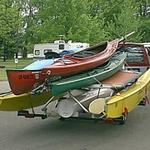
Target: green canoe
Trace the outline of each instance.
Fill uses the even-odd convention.
[[[82,73],[76,75],[63,79],[56,81],[51,83],[50,90],[53,96],[56,96],[62,93],[73,89],[77,89],[85,87],[103,80],[111,76],[121,69],[123,65],[126,58],[126,53],[124,52],[116,52],[112,58],[110,59],[108,63],[102,66],[100,66],[95,69]]]

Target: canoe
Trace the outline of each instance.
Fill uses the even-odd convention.
[[[44,76],[46,75],[41,74],[41,70],[7,70],[7,75],[10,87],[12,92],[16,95],[17,95],[29,92],[33,89],[40,85],[44,82],[46,77]]]
[[[43,60],[39,60],[35,61],[32,63],[28,65],[22,69],[20,69],[6,70],[9,83],[11,89],[14,94],[17,95],[29,92],[30,91],[34,88],[38,86],[44,82],[45,78],[45,76],[41,74],[41,69],[46,66],[51,64],[55,61],[52,59],[45,59]]]
[[[55,63],[54,62],[54,60],[52,59],[44,59],[42,60],[37,60],[32,63],[28,65],[22,69],[20,70],[32,70],[30,71],[36,70],[40,70],[48,65]]]
[[[56,81],[51,83],[50,88],[51,93],[55,96],[67,91],[74,89],[77,89],[88,86],[103,80],[111,76],[121,69],[125,60],[126,56],[126,53],[124,52],[117,52],[110,60],[108,63],[102,66],[98,67],[97,68],[90,71],[89,71],[72,76],[67,78]]]
[[[14,94],[17,95],[29,92],[33,89],[40,85],[44,82],[46,77],[45,75],[41,73],[41,69],[42,69],[48,65],[50,65],[54,63],[54,59],[43,59],[44,60],[39,60],[35,61],[32,63],[28,65],[22,69],[20,69],[6,70],[9,83],[11,89]],[[60,56],[63,57],[65,55],[73,54],[74,52],[78,52],[79,50],[75,49],[77,50],[71,50],[70,52],[66,50],[60,53]],[[51,55],[56,56],[56,55],[58,56],[59,54],[53,52],[53,54],[51,51]],[[55,59],[56,61],[57,59],[57,58]]]
[[[150,69],[144,73],[137,81],[136,83],[135,83],[125,90],[123,90],[115,95],[108,99],[96,99],[90,103],[89,107],[89,111],[93,114],[99,115],[103,113],[104,115],[105,113],[105,118],[112,118],[112,119],[121,117],[130,112],[143,100],[147,98],[148,91],[150,91]]]
[[[78,53],[71,55],[64,56],[62,60],[61,58],[51,65],[46,66],[42,71],[43,74],[47,74],[51,76],[67,76],[75,74],[92,69],[97,67],[103,64],[109,60],[115,52],[117,48],[120,41],[121,40],[117,39],[110,42],[107,42],[103,44],[99,44],[86,49]]]
[[[75,50],[75,54],[70,56],[65,54],[64,58],[57,59],[53,60],[51,58],[48,66],[47,60],[43,60],[38,62],[36,62],[20,70],[5,70],[7,71],[7,75],[10,86],[11,89],[14,94],[17,95],[29,92],[37,87],[42,84],[47,76],[47,72],[51,76],[64,76],[73,74],[96,67],[104,63],[110,59],[110,58],[116,50],[119,42],[120,41],[116,39],[116,40],[100,45],[98,45],[82,50],[82,54],[83,52],[85,57],[86,54],[86,57],[82,58],[75,57],[81,53],[81,51],[77,52],[77,54]],[[91,54],[90,50],[95,51],[100,52],[91,56]]]
[[[128,71],[125,71],[121,70],[123,71],[118,71],[117,73],[110,77],[102,81],[101,80],[101,85],[99,84],[95,84],[86,88],[87,89],[77,90],[73,90],[71,91],[71,95],[67,96],[67,95],[60,99],[57,105],[57,111],[59,115],[60,116],[64,118],[75,117],[77,117],[79,114],[80,113],[88,112],[88,108],[90,103],[94,100],[98,98],[104,98],[109,97],[122,89],[123,89],[130,84],[133,84],[137,79],[140,75],[140,73]],[[78,101],[79,103],[76,102]],[[80,106],[79,104],[80,102]]]
[[[38,95],[33,95],[25,93],[26,94],[16,95],[12,94],[2,95],[0,97],[0,111],[17,111],[25,109],[27,109],[39,106],[44,104],[51,98],[51,94],[48,92],[44,92]]]

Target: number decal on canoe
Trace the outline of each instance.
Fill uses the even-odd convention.
[[[19,79],[33,79],[33,75],[27,75],[21,74],[23,75],[19,75],[18,78]]]

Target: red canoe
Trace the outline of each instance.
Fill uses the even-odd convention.
[[[45,78],[46,78],[45,75],[41,74],[41,71],[39,70],[33,70],[35,71],[27,70],[7,70],[7,75],[10,87],[12,91],[15,95],[17,95],[29,92],[33,89],[40,85],[44,82]]]
[[[105,44],[100,45],[96,45],[87,49],[84,51],[72,55],[64,56],[63,60],[62,58],[61,58],[51,65],[49,65],[42,69],[42,73],[45,74],[47,74],[53,76],[66,76],[78,73],[92,69],[103,64],[109,60],[116,50],[120,41],[121,40],[117,39],[110,42],[106,42]]]
[[[120,41],[121,40],[117,39],[110,42],[107,42],[103,44],[96,45],[86,49],[81,52],[68,56],[64,56],[63,60],[62,57],[51,65],[46,66],[42,71],[40,70],[7,70],[7,75],[10,86],[11,89],[14,94],[18,95],[20,94],[29,92],[35,88],[43,83],[47,75],[54,76],[66,76],[74,74],[92,69],[103,64],[109,60],[116,50]]]

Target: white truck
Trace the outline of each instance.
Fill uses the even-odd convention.
[[[45,54],[48,52],[55,52],[59,54],[60,53],[66,50],[66,51],[70,51],[70,50],[74,51],[75,50],[79,50],[84,49],[89,47],[89,44],[87,43],[76,42],[72,42],[71,40],[66,43],[64,40],[55,40],[54,43],[50,43],[36,44],[34,45],[33,58],[36,59],[41,59],[45,58]]]

